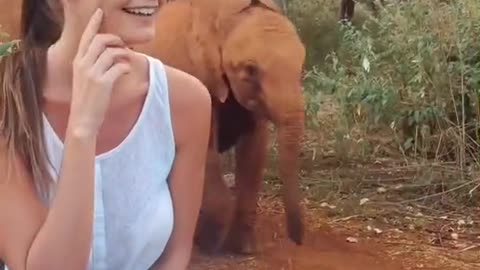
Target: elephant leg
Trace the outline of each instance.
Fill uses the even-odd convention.
[[[231,250],[237,253],[246,254],[250,254],[256,251],[255,229],[257,201],[259,192],[262,186],[263,178],[263,170],[265,166],[267,154],[268,133],[267,122],[263,120],[257,120],[254,129],[243,135],[239,140],[235,149],[236,166],[235,170],[236,194],[236,205],[234,219],[229,235],[228,243]]]
[[[220,154],[213,149],[210,149],[208,154],[206,168],[204,190],[202,204],[195,236],[195,239],[201,251],[208,254],[216,253],[221,249],[226,238],[233,216],[233,210],[234,202],[229,190],[223,179],[220,161]]]

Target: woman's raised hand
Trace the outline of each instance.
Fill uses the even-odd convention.
[[[78,50],[73,62],[73,83],[71,107],[69,122],[69,130],[77,135],[86,136],[96,136],[102,124],[105,113],[109,105],[113,86],[116,81],[120,76],[129,72],[130,66],[128,59],[129,54],[129,50],[119,37],[111,34],[98,34],[102,22],[103,14],[102,10],[98,9],[93,15],[88,23],[84,32],[81,38]]]

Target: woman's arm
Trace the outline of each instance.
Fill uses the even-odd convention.
[[[44,207],[37,197],[32,180],[26,169],[19,160],[8,162],[6,147],[0,147],[0,170],[2,174],[0,186],[0,260],[5,261],[9,268],[21,270],[29,269],[86,269],[90,249],[93,206],[93,187],[95,143],[95,137],[84,137],[69,133],[66,140],[64,155],[64,160],[56,196],[49,211]],[[11,169],[11,179],[4,179],[9,165],[13,165]]]
[[[177,149],[176,156],[169,180],[174,206],[174,229],[166,249],[155,269],[160,270],[185,270],[190,260],[194,234],[202,198],[206,159],[209,138],[211,114],[211,102],[210,95],[205,86],[196,79],[180,71],[167,67],[167,75],[169,83],[172,118]]]
[[[101,36],[97,35],[104,14],[98,9],[91,18],[80,41],[78,52],[73,62],[73,76],[72,97],[59,178],[54,198],[48,212],[37,198],[32,180],[23,164],[18,160],[8,160],[6,143],[0,142],[0,172],[6,172],[10,164],[15,165],[11,179],[0,178],[0,260],[4,261],[10,269],[20,270],[53,269],[86,269],[89,261],[92,233],[94,193],[94,165],[97,134],[104,118],[104,113],[108,106],[114,82],[127,71],[129,66],[116,60],[116,56],[129,55],[127,50],[112,47],[123,46],[123,42],[116,36],[104,34]]]

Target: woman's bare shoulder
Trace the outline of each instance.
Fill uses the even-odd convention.
[[[200,109],[211,105],[211,99],[210,94],[206,87],[200,80],[193,76],[183,71],[173,67],[165,65],[165,69],[169,88],[173,95],[176,101],[185,106],[195,105],[192,107],[196,108],[199,107]]]
[[[185,72],[170,66],[165,65],[165,68],[169,91],[171,112],[175,131],[183,138],[183,135],[190,136],[195,136],[189,132],[194,132],[194,130],[209,128],[211,113],[211,109],[212,103],[210,93],[202,82],[195,77]]]

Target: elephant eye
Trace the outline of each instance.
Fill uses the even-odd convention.
[[[249,64],[245,65],[245,70],[248,76],[248,77],[252,78],[253,77],[257,77],[258,75],[258,67],[256,65],[252,64]]]

